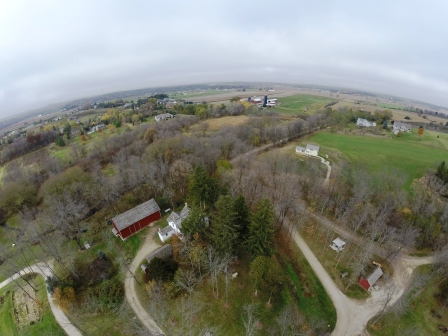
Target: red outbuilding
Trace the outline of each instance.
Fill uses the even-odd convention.
[[[374,271],[374,272],[370,274],[367,278],[362,278],[359,280],[359,284],[366,290],[369,290],[370,287],[374,285],[383,274],[382,268],[378,266]]]
[[[114,227],[112,231],[116,236],[120,236],[123,240],[161,218],[161,214],[160,209],[154,199],[152,199],[111,219],[112,223]]]

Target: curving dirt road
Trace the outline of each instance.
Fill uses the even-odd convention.
[[[135,284],[134,277],[128,273],[125,280],[125,295],[128,302],[136,315],[148,330],[154,335],[164,335],[163,331],[159,327],[139,301],[135,288]],[[139,251],[137,253],[129,267],[132,273],[141,272],[139,266],[145,257],[161,246],[161,244],[156,241],[155,236],[158,228],[155,226],[150,228],[145,240]]]
[[[412,278],[413,269],[421,265],[428,264],[433,262],[433,257],[419,258],[415,258],[404,256],[397,256],[393,263],[394,275],[383,288],[380,287],[371,291],[371,295],[366,301],[359,301],[347,298],[340,290],[330,277],[296,229],[294,229],[292,237],[308,261],[330,297],[335,307],[337,314],[337,321],[333,331],[332,335],[337,336],[347,336],[366,335],[366,326],[369,320],[379,313],[386,304],[388,307],[394,304],[404,292],[409,285]]]
[[[69,336],[82,336],[81,332],[72,324],[62,310],[58,306],[54,304],[53,299],[47,291],[47,295],[51,310],[56,320],[59,324]],[[25,274],[32,273],[40,274],[46,278],[53,275],[52,271],[46,264],[39,263],[29,267],[28,267],[15,274],[1,283],[0,284],[0,288],[1,288],[9,284],[16,279]]]

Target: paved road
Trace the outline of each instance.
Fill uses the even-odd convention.
[[[47,291],[47,295],[51,310],[56,320],[59,324],[69,336],[82,336],[81,332],[72,324],[62,310],[58,306],[54,304],[53,299]],[[47,265],[40,263],[30,266],[17,273],[12,276],[1,283],[0,284],[0,288],[4,287],[20,277],[20,275],[31,273],[41,274],[45,279],[49,276],[53,275],[52,271]]]
[[[125,281],[125,295],[128,302],[136,315],[145,326],[152,334],[159,335],[163,335],[163,332],[148,313],[139,300],[138,295],[136,292],[134,279],[128,272]],[[158,228],[155,226],[151,227],[145,240],[139,251],[137,253],[130,266],[130,270],[135,274],[142,271],[139,266],[145,257],[161,246],[154,238]]]

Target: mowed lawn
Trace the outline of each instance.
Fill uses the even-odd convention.
[[[436,169],[441,162],[448,159],[448,152],[446,148],[446,135],[444,134],[437,138],[435,133],[426,132],[424,139],[420,141],[416,134],[405,134],[401,137],[392,136],[387,138],[379,137],[356,135],[349,135],[324,132],[320,132],[315,134],[304,140],[303,144],[309,143],[318,144],[321,148],[320,154],[328,153],[330,161],[336,157],[341,157],[342,160],[351,162],[372,172],[380,171],[385,168],[398,168],[404,171],[408,176],[406,184],[407,189],[414,179],[422,177],[427,169]]]
[[[333,99],[319,96],[301,94],[291,96],[279,98],[278,101],[279,104],[275,107],[275,110],[280,113],[291,113],[310,114],[314,113],[317,109],[322,108],[327,104],[337,100]]]

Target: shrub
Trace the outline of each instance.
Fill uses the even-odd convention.
[[[75,290],[71,287],[65,287],[62,291],[60,287],[56,287],[58,288],[55,288],[53,293],[53,297],[55,304],[59,305],[63,310],[67,310],[71,307],[70,306],[76,303],[76,295]]]
[[[176,272],[178,268],[178,263],[172,259],[161,259],[156,257],[152,259],[148,266],[148,276],[150,280],[153,280],[165,282],[172,281]]]
[[[118,278],[111,278],[113,279],[106,280],[93,287],[88,288],[86,296],[91,302],[85,306],[92,312],[107,312],[112,310],[118,307],[122,303],[124,295],[124,290],[123,285]]]
[[[55,289],[58,285],[59,284],[59,280],[54,276],[50,276],[45,280],[46,284],[47,291],[51,294],[53,294]]]
[[[106,258],[106,256],[104,252],[100,250],[98,252],[98,259],[103,260],[107,259]]]

